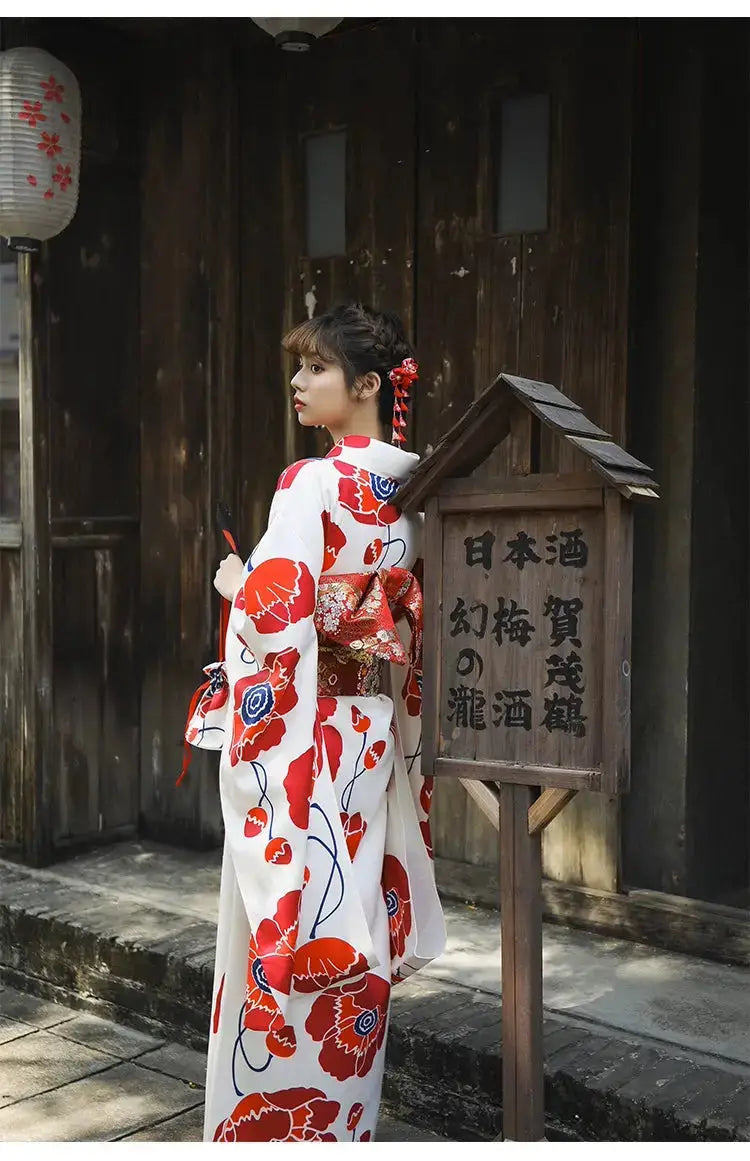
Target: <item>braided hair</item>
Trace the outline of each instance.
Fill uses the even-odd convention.
[[[316,357],[326,362],[332,362],[341,366],[348,388],[353,388],[357,379],[373,371],[380,376],[380,389],[378,393],[378,414],[380,422],[387,427],[391,424],[394,404],[394,386],[389,377],[389,372],[406,358],[415,358],[415,352],[407,337],[401,319],[394,313],[385,311],[379,312],[360,302],[338,304],[321,315],[302,322],[284,336],[281,347],[294,356]]]

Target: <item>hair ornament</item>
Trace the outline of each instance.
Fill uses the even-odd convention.
[[[404,430],[408,424],[406,418],[409,412],[409,393],[411,386],[418,378],[418,364],[412,357],[404,359],[401,364],[390,371],[388,376],[394,387],[394,401],[392,431],[392,444],[397,445],[405,442]]]

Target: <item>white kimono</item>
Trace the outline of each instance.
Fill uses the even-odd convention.
[[[221,749],[220,786],[225,829],[212,1018],[208,1056],[204,1139],[225,1141],[372,1140],[382,1084],[390,987],[444,950],[445,932],[431,858],[428,817],[432,784],[420,774],[421,644],[421,592],[410,571],[420,551],[421,523],[388,503],[399,484],[411,474],[419,458],[382,442],[350,435],[337,444],[325,459],[296,462],[280,476],[266,532],[250,557],[229,617],[225,663],[208,668],[210,682],[185,735],[193,745]]]

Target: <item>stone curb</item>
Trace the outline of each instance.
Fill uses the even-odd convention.
[[[34,876],[34,872],[3,863],[0,893],[0,980],[20,988],[199,1049],[205,1050],[211,995],[215,929],[210,923],[145,906],[105,899],[77,884],[57,884]],[[673,1141],[750,1140],[750,1077],[746,1072],[694,1063],[687,1052],[666,1045],[650,1046],[616,1032],[608,1033],[550,1017],[544,1019],[545,1095],[549,1140]],[[395,1116],[455,1140],[487,1140],[497,1137],[503,1125],[500,1098],[501,1050],[500,1005],[496,997],[438,979],[416,976],[393,990],[383,1104]]]

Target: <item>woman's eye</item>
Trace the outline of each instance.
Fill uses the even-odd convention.
[[[322,366],[316,363],[311,364],[311,369],[314,374],[317,374],[323,371]]]

